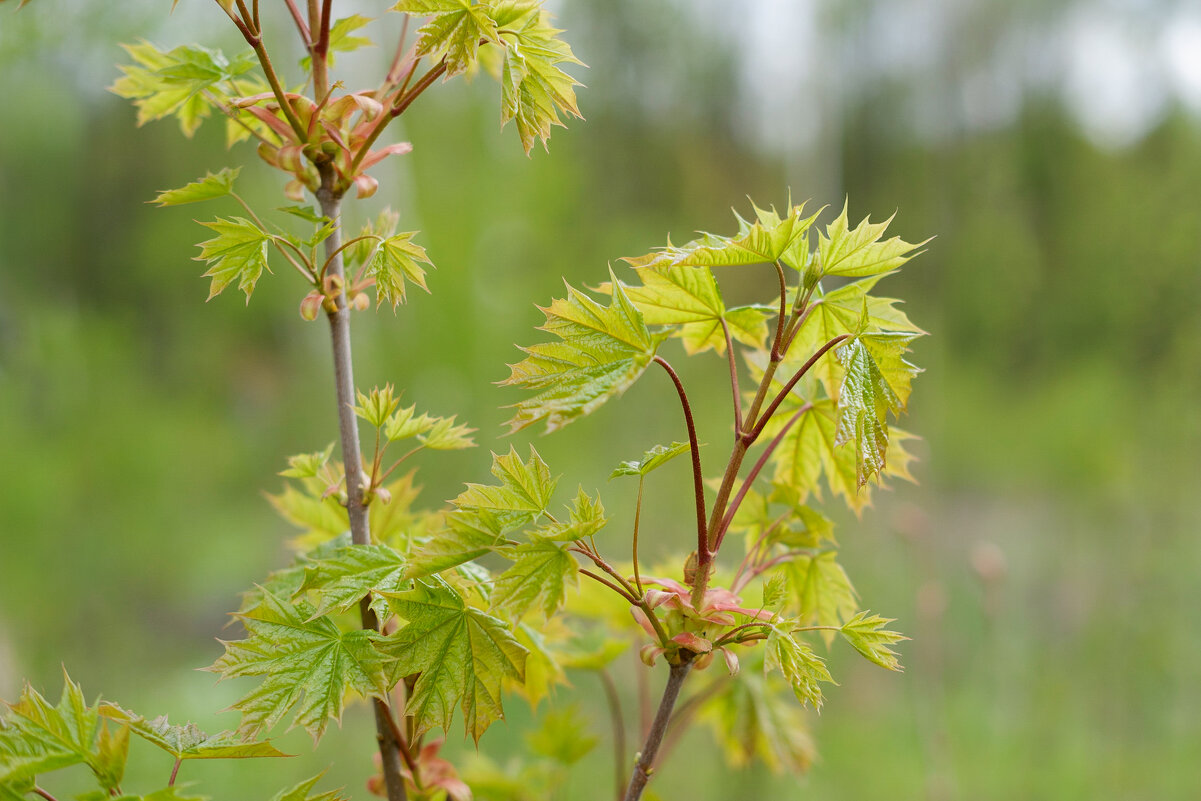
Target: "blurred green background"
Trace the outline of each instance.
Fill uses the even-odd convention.
[[[358,383],[398,382],[411,403],[476,424],[483,449],[428,460],[422,476],[430,504],[455,495],[462,480],[483,480],[512,392],[494,387],[542,317],[533,306],[562,292],[561,277],[590,285],[605,279],[606,262],[705,230],[730,232],[730,208],[805,198],[881,218],[900,210],[891,230],[914,242],[936,235],[924,254],[883,285],[932,336],[916,343],[914,360],[923,367],[905,427],[923,435],[917,485],[882,494],[860,522],[842,514],[842,556],[868,607],[900,620],[907,673],[891,676],[834,649],[838,686],[812,723],[822,759],[804,779],[716,769],[708,733],[699,729],[654,785],[669,798],[1192,799],[1201,791],[1201,583],[1201,413],[1201,14],[1194,3],[1165,0],[929,0],[721,3],[705,0],[564,1],[551,5],[581,60],[583,122],[555,132],[549,152],[524,158],[512,129],[497,133],[498,89],[486,78],[426,95],[397,134],[416,149],[379,169],[381,195],[350,210],[352,222],[390,203],[440,266],[400,313],[357,316]],[[0,698],[14,698],[24,679],[57,694],[62,664],[84,687],[146,714],[195,719],[210,730],[234,726],[236,716],[214,714],[240,691],[191,669],[212,662],[237,593],[286,560],[289,531],[264,501],[287,454],[317,449],[336,438],[326,330],[298,319],[299,283],[285,270],[261,282],[249,309],[230,293],[208,304],[192,246],[204,233],[191,219],[229,209],[152,209],[143,201],[212,169],[241,162],[252,199],[279,206],[283,180],[243,149],[227,155],[216,124],[186,142],[171,122],[135,128],[132,108],[104,91],[124,57],[116,43],[146,37],[162,47],[192,41],[237,48],[213,3],[89,2],[38,0],[26,10],[0,9]],[[628,488],[605,481],[614,463],[682,435],[671,389],[650,379],[595,415],[535,444],[567,484],[600,489],[617,521],[632,513]],[[364,795],[373,732],[360,709],[313,754],[303,734],[280,739],[300,760],[189,766],[187,776],[216,798],[264,798],[284,783],[332,764],[328,782]],[[728,415],[720,361],[697,359],[683,368],[711,441],[721,441]],[[665,477],[648,507],[665,552],[688,548],[686,476]],[[563,799],[607,797],[610,758],[603,745],[568,782]],[[489,753],[519,754],[524,711],[483,739]],[[607,738],[599,687],[581,675],[573,695]],[[384,47],[344,60],[350,75],[374,73],[389,55]],[[170,761],[140,748],[133,772],[161,781]],[[379,14],[387,2],[359,2],[339,11]]]

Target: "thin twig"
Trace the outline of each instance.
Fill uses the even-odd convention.
[[[724,317],[720,319],[724,335],[730,375],[730,381],[732,392],[734,418],[735,422],[734,426],[735,438],[740,437],[742,433],[742,423],[741,394],[737,374],[737,370],[732,338],[728,324]]]
[[[753,431],[754,438],[758,437],[779,406],[799,381],[827,351],[849,338],[850,334],[842,334],[830,340],[811,356],[777,394],[756,424]]]
[[[632,539],[632,557],[635,585],[638,592],[638,597],[644,597],[645,593],[641,580],[638,555],[639,541],[640,519],[642,506],[645,475],[640,475],[638,489]]]
[[[657,354],[653,360],[667,372],[674,384],[683,410],[690,444],[696,512],[697,538],[697,575],[708,575],[711,563],[711,552],[708,544],[709,540],[706,523],[706,505],[704,493],[704,481],[698,443],[692,411],[686,392],[678,375],[668,362]]]
[[[785,316],[787,303],[786,299],[787,289],[785,276],[780,260],[775,260],[774,265],[778,275],[779,287],[779,308],[777,316],[777,324],[771,352],[773,358],[778,358],[783,352],[784,336],[786,321]]]
[[[31,789],[34,793],[40,796],[48,801],[58,801],[55,797],[47,791],[40,787],[35,786]]]
[[[764,450],[748,474],[735,498],[730,504],[717,532],[716,547],[719,549],[737,511],[760,472],[792,426],[799,420],[801,416],[813,408],[813,404],[807,402],[793,414]]]
[[[310,50],[312,45],[309,29],[299,10],[296,6],[294,0],[284,0],[296,25],[306,50]]]
[[[174,785],[179,771],[182,764],[182,758],[177,758],[174,763],[168,782],[168,786],[172,786]]]
[[[584,568],[579,568],[580,573],[591,578],[612,590],[632,605],[637,605],[637,600],[629,595],[622,589],[612,582]]]

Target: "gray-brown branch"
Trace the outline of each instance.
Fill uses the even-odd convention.
[[[323,215],[339,224],[324,242],[325,251],[330,263],[326,275],[335,276],[343,283],[337,299],[336,310],[328,313],[332,343],[341,450],[346,474],[347,506],[352,540],[355,545],[370,545],[371,538],[368,508],[363,503],[365,489],[361,448],[356,417],[354,413],[355,391],[350,325],[350,309],[347,302],[341,244],[340,215],[341,197],[335,190],[336,175],[328,165],[320,170],[322,182],[317,194]],[[385,701],[373,699],[378,743],[389,801],[407,801],[400,750],[401,744],[396,740],[390,709]],[[365,598],[360,607],[362,625],[364,629],[378,630],[378,621]]]

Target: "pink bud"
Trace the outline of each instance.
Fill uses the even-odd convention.
[[[370,298],[364,293],[361,292],[354,295],[351,301],[351,305],[354,310],[360,311],[364,311],[370,308]]]
[[[295,179],[288,182],[284,190],[284,194],[289,199],[298,202],[304,201],[304,183]]]
[[[357,198],[362,199],[370,197],[375,193],[378,187],[378,181],[374,178],[366,174],[361,174],[355,177],[354,182],[357,189]]]
[[[722,654],[729,672],[730,676],[737,676],[740,671],[740,662],[737,656],[728,648],[722,648],[718,649]]]
[[[316,319],[322,307],[324,296],[317,291],[313,291],[304,297],[300,304],[300,316],[307,321],[312,321]]]
[[[391,493],[386,488],[380,487],[374,490],[375,497],[378,497],[382,504],[386,505],[390,503],[392,499]]]
[[[642,662],[649,667],[653,667],[658,656],[664,652],[664,648],[651,644],[647,644],[640,649],[639,656]]]

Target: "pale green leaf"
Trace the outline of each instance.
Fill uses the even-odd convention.
[[[899,671],[903,670],[898,660],[898,654],[887,646],[909,639],[897,632],[883,628],[895,620],[884,618],[864,611],[857,614],[843,625],[840,632],[847,641],[866,658],[878,665],[890,670]]]
[[[292,603],[269,592],[263,592],[261,604],[237,616],[248,632],[247,639],[223,643],[227,652],[206,670],[220,674],[222,679],[246,676],[263,677],[259,686],[233,705],[243,716],[238,732],[247,738],[269,729],[288,716],[318,740],[324,732],[330,719],[340,720],[347,692],[386,699],[388,687],[384,657],[372,646],[380,635],[363,630],[343,632],[328,618],[313,618],[315,608],[303,600]]]
[[[394,387],[390,384],[386,384],[383,388],[377,387],[373,388],[370,394],[366,395],[360,391],[356,391],[358,406],[353,407],[354,413],[359,417],[375,428],[383,428],[399,405],[399,399],[395,396]]]
[[[849,444],[855,453],[857,482],[861,487],[874,475],[878,475],[886,465],[888,442],[887,414],[898,414],[904,407],[892,380],[882,372],[873,354],[860,337],[849,341],[837,348],[836,355],[845,372],[838,396],[838,423],[834,446]]]
[[[373,19],[356,14],[349,17],[336,20],[330,27],[327,46],[328,54],[328,65],[333,66],[335,62],[333,54],[337,52],[350,52],[373,44],[370,38],[352,35],[353,33],[370,23]],[[301,67],[307,73],[311,68],[311,57],[306,56],[301,61]]]
[[[754,206],[755,221],[748,221],[736,214],[739,224],[739,232],[731,238],[708,234],[681,246],[668,246],[645,256],[625,260],[637,268],[737,266],[773,262],[783,259],[787,263],[795,260],[791,255],[804,249],[809,229],[819,213],[804,217],[804,204],[790,207],[787,214],[782,217],[774,209],[764,209]]]
[[[899,301],[889,298],[878,298],[868,294],[882,276],[873,276],[824,293],[820,287],[816,289],[805,319],[790,347],[781,370],[786,373],[798,368],[828,342],[841,335],[853,335],[861,329],[867,334],[890,332],[920,335],[926,333],[911,323],[905,313],[893,307]],[[842,381],[843,368],[831,354],[820,359],[811,369],[811,374],[819,378],[829,397],[836,398]]]
[[[313,786],[323,777],[324,772],[301,782],[289,788],[279,791],[272,797],[271,801],[348,801],[348,797],[343,794],[340,790],[311,794]]]
[[[764,583],[762,605],[764,609],[774,612],[779,612],[788,598],[789,588],[787,577],[785,573],[777,573]]]
[[[598,742],[598,738],[585,733],[589,730],[588,722],[574,704],[541,715],[539,727],[525,736],[526,744],[531,752],[551,759],[562,765],[569,766],[574,764],[591,752]]]
[[[400,0],[391,10],[430,18],[417,32],[416,52],[418,56],[430,55],[443,57],[446,64],[446,75],[453,76],[466,71],[476,62],[480,40],[500,43],[495,22],[489,14],[490,3],[476,3],[471,0]]]
[[[578,566],[574,557],[563,547],[549,540],[537,540],[503,551],[506,557],[514,560],[514,564],[497,577],[491,598],[492,608],[506,613],[518,621],[534,608],[549,620],[564,603],[568,587],[576,585]]]
[[[856,613],[858,601],[855,590],[841,565],[836,560],[837,552],[828,551],[813,556],[805,555],[798,556],[788,563],[786,572],[789,577],[799,621],[802,625],[840,626]],[[828,646],[837,634],[833,631],[820,631]]]
[[[201,253],[197,260],[204,260],[209,266],[203,276],[212,278],[209,299],[215,297],[236,280],[239,288],[245,293],[248,303],[256,283],[264,269],[268,269],[267,258],[267,246],[272,237],[246,218],[235,217],[230,219],[219,218],[213,222],[201,223],[216,233],[215,237],[200,243]]]
[[[224,168],[215,174],[210,172],[203,178],[179,188],[160,192],[153,202],[160,206],[180,205],[228,196],[233,190],[233,183],[240,172],[240,168]]]
[[[405,578],[422,578],[464,564],[485,555],[508,542],[504,536],[506,528],[494,513],[483,511],[455,511],[445,516],[445,526],[434,531],[409,557]]]
[[[644,476],[679,455],[690,451],[690,445],[686,442],[674,442],[667,446],[657,445],[645,452],[642,458],[636,461],[624,461],[611,473],[610,479],[622,476]]]
[[[566,679],[563,669],[548,644],[548,639],[559,640],[567,635],[555,625],[555,621],[548,621],[546,634],[525,623],[521,623],[516,626],[514,633],[519,644],[529,652],[525,664],[525,674],[523,680],[507,679],[506,686],[523,696],[535,712],[540,702],[548,696],[555,685],[566,683]]]
[[[594,498],[588,495],[580,485],[566,522],[551,521],[530,533],[531,539],[558,541],[572,541],[592,536],[607,524],[608,520],[604,515],[604,508],[599,495]]]
[[[324,451],[305,454],[298,454],[287,458],[289,467],[277,475],[284,477],[301,479],[308,478],[315,478],[328,464],[335,444],[331,443]]]
[[[603,307],[586,295],[568,286],[569,298],[554,300],[550,307],[543,309],[547,322],[539,328],[561,340],[523,348],[528,358],[510,367],[512,373],[502,384],[513,385],[537,392],[533,397],[513,405],[517,412],[508,423],[511,433],[545,419],[547,431],[553,431],[594,410],[611,398],[620,395],[646,370],[664,336],[651,336],[638,310],[615,281],[611,305]]]
[[[212,735],[206,734],[193,723],[172,726],[164,715],[150,721],[115,704],[105,703],[100,708],[100,715],[123,724],[134,733],[180,760],[201,759],[232,759],[278,757],[288,756],[274,747],[269,741],[249,742],[234,732],[227,731]]]
[[[720,746],[720,750],[732,768],[744,768],[758,758],[774,773],[786,772],[804,774],[816,758],[816,751],[801,710],[792,704],[782,702],[765,677],[744,671],[736,681],[727,681],[722,690],[705,703],[700,716],[711,725]]]
[[[545,149],[553,126],[563,126],[561,114],[581,118],[574,89],[579,83],[561,68],[562,64],[583,65],[573,54],[569,45],[557,36],[562,32],[551,25],[551,16],[537,2],[502,2],[495,4],[493,12],[505,54],[498,70],[502,93],[502,126],[515,119],[522,146],[528,155],[536,140],[541,140]]]
[[[389,302],[394,307],[406,301],[406,284],[411,283],[428,292],[425,277],[425,271],[419,263],[432,265],[424,248],[411,240],[418,232],[407,232],[386,237],[379,242],[368,264],[367,272],[375,280],[378,303]]]
[[[466,425],[456,423],[456,415],[448,418],[436,417],[432,418],[433,424],[428,432],[417,436],[418,441],[426,448],[434,450],[456,450],[474,447],[476,444],[470,435],[477,430]]]
[[[766,644],[764,668],[766,673],[778,669],[792,688],[794,694],[799,701],[820,710],[823,700],[820,682],[833,682],[823,660],[785,628],[780,626],[772,626]]]
[[[11,786],[23,785],[37,775],[82,763],[87,764],[99,779],[113,768],[108,760],[98,752],[97,741],[100,729],[100,719],[95,706],[87,704],[80,688],[64,671],[64,686],[58,705],[53,705],[27,683],[15,704],[8,704],[8,713],[0,730],[0,784]]]
[[[448,732],[455,706],[461,707],[466,729],[477,742],[490,723],[503,717],[501,690],[503,678],[523,679],[527,652],[518,642],[504,622],[470,606],[445,582],[435,578],[418,580],[413,590],[385,594],[392,611],[407,624],[395,633],[379,641],[378,648],[395,662],[389,667],[394,679],[419,673],[405,711],[414,717],[418,735],[436,726]]]
[[[883,274],[899,268],[914,255],[914,251],[924,243],[912,244],[895,237],[881,242],[881,238],[893,218],[873,225],[867,217],[855,228],[850,228],[845,204],[840,216],[828,225],[824,234],[819,234],[818,245],[820,275],[826,276],[864,277]]]
[[[482,512],[493,516],[500,524],[502,530],[510,530],[533,521],[545,513],[558,480],[551,477],[548,467],[531,445],[528,460],[523,462],[512,445],[509,453],[504,455],[493,454],[492,474],[501,482],[497,485],[466,484],[466,489],[451,502],[460,510],[470,512]]]

